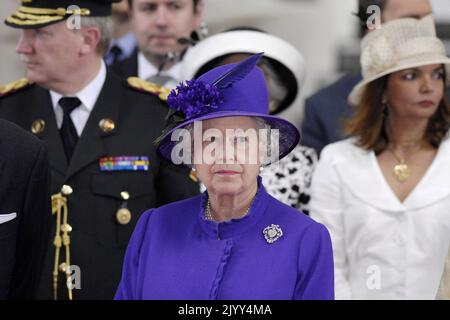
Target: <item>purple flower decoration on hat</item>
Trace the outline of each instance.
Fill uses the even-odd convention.
[[[155,139],[154,144],[159,145],[163,139],[167,138],[171,131],[180,126],[184,123],[188,123],[205,115],[220,111],[224,104],[224,95],[221,93],[243,79],[254,69],[259,59],[262,57],[263,53],[259,53],[254,55],[235,65],[226,72],[217,76],[212,82],[202,80],[203,75],[198,79],[190,80],[179,84],[175,89],[171,91],[167,99],[167,103],[170,109],[166,117],[167,124],[161,135]]]
[[[211,109],[217,109],[223,101],[220,92],[216,86],[203,82],[204,81],[194,79],[182,83],[177,86],[175,90],[172,90],[168,97],[167,102],[170,107],[176,111],[180,111],[185,115],[187,120],[193,117],[211,112]]]

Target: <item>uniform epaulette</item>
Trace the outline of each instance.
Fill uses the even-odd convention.
[[[163,102],[167,101],[167,98],[171,90],[170,88],[164,87],[160,85],[146,81],[137,77],[129,77],[127,80],[129,86],[136,90],[141,91],[148,92],[159,97]]]
[[[31,81],[26,78],[22,78],[18,80],[7,84],[6,85],[0,86],[0,98],[11,94],[19,91],[31,85],[32,83]]]

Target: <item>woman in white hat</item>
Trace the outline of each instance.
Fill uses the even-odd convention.
[[[450,119],[450,109],[444,97],[444,92],[450,63],[442,43],[436,36],[432,16],[427,16],[421,19],[408,18],[395,20],[382,25],[381,29],[372,32],[363,39],[361,61],[364,79],[355,86],[348,99],[355,108],[355,114],[345,127],[351,138],[329,145],[323,151],[312,181],[311,217],[327,226],[332,236],[335,261],[336,298],[377,299],[435,299],[450,239],[450,141],[448,134]]]
[[[189,50],[184,58],[183,71],[183,79],[195,78],[217,66],[240,61],[252,54],[265,52],[258,65],[263,71],[267,82],[270,100],[270,114],[277,115],[290,119],[301,119],[303,110],[300,91],[305,77],[305,62],[301,53],[293,46],[284,40],[257,29],[243,27],[230,30],[208,37]],[[309,214],[310,189],[312,174],[317,162],[317,155],[314,149],[298,145],[287,157],[269,167],[265,167],[262,176],[266,188],[269,193],[282,202]]]

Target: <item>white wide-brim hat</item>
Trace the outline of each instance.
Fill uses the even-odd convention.
[[[447,81],[446,85],[450,85],[450,60],[447,56],[445,47],[441,40],[436,36],[435,25],[432,15],[428,15],[420,19],[410,18],[404,18],[393,20],[381,25],[380,29],[369,32],[362,40],[361,45],[361,63],[363,78],[353,89],[348,98],[349,103],[356,106],[361,102],[362,96],[367,85],[371,82],[394,72],[417,67],[435,64],[444,64],[446,69]]]
[[[290,103],[284,109],[292,105],[300,95],[300,90],[303,84],[305,76],[305,61],[303,55],[292,45],[286,41],[277,37],[261,31],[251,30],[232,30],[213,35],[201,41],[193,47],[189,49],[183,59],[183,67],[181,73],[182,79],[191,79],[199,76],[198,72],[205,66],[216,59],[227,55],[240,53],[255,54],[260,52],[264,52],[264,56],[279,63],[291,73],[295,82],[287,89],[294,92],[290,97]]]

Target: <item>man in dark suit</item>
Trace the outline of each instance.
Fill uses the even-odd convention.
[[[179,39],[189,39],[192,32],[200,27],[203,11],[203,0],[179,0],[175,2],[163,0],[128,0],[131,10],[131,17],[132,27],[139,46],[130,57],[112,66],[112,68],[120,77],[125,78],[132,76],[137,76],[141,78],[173,89],[181,79],[182,57],[190,43],[179,43]]]
[[[31,299],[35,297],[44,261],[45,252],[50,234],[51,217],[49,188],[51,183],[48,168],[47,150],[43,142],[12,123],[0,119],[0,259],[0,299]],[[4,89],[0,88],[0,97]]]
[[[326,145],[344,138],[343,125],[344,121],[354,113],[347,101],[347,98],[354,85],[362,79],[362,74],[357,74],[345,75],[336,82],[322,89],[307,99],[305,103],[305,109],[302,127],[302,143],[307,146],[315,149],[319,154]],[[367,12],[370,5],[377,5],[381,10],[381,20],[383,22],[404,17],[415,17],[419,18],[431,13],[431,6],[428,0],[359,0],[359,4],[358,17],[359,17],[363,34],[369,31],[368,29],[367,22],[371,14]]]
[[[136,78],[123,81],[108,71],[102,57],[108,46],[107,30],[112,0],[79,0],[70,2],[81,8],[74,11],[64,9],[65,0],[24,1],[18,11],[6,19],[7,25],[23,29],[16,49],[27,65],[27,79],[8,85],[9,94],[0,99],[0,117],[14,122],[44,140],[48,144],[51,175],[52,208],[55,217],[38,298],[112,299],[120,278],[123,256],[135,224],[144,210],[198,194],[198,185],[189,179],[187,170],[175,167],[160,159],[153,144],[165,125],[166,105],[161,101],[167,93],[163,89]],[[71,20],[78,12],[82,15]]]

